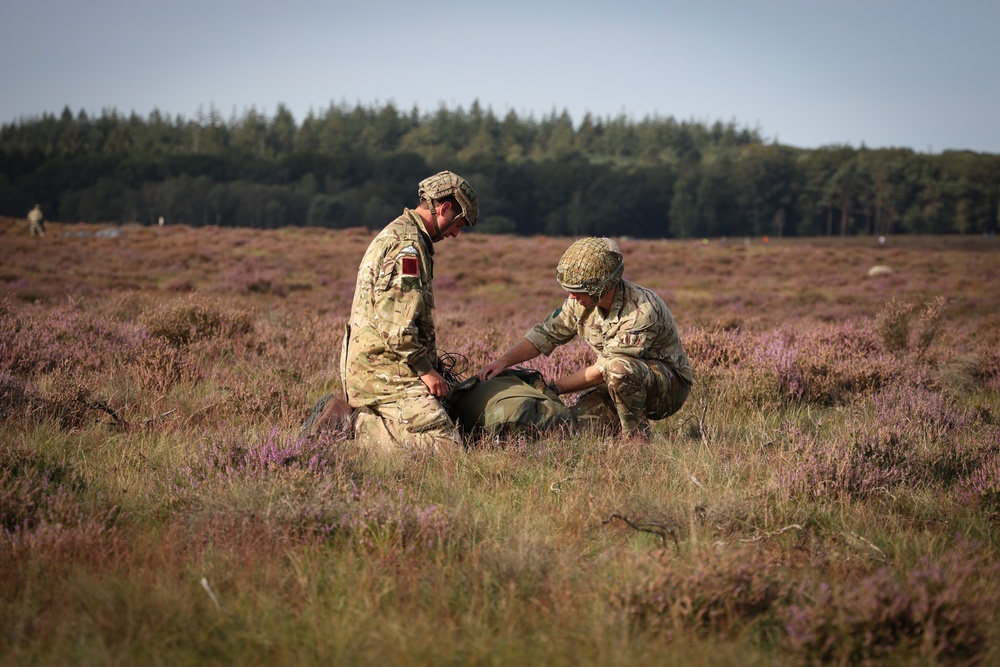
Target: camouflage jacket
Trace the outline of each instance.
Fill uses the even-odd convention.
[[[626,356],[643,359],[660,360],[672,368],[688,383],[693,383],[693,373],[680,339],[672,314],[661,298],[651,290],[621,279],[606,318],[596,306],[586,308],[574,299],[567,298],[563,305],[541,322],[533,327],[525,336],[541,353],[548,355],[558,346],[568,342],[578,335],[585,340],[597,355],[596,365],[603,374],[608,361],[614,356]]]
[[[402,215],[382,230],[368,247],[359,268],[351,316],[341,355],[341,372],[348,401],[355,407],[368,406],[402,399],[421,384],[420,376],[437,366],[435,330],[432,314],[434,305],[432,288],[433,268],[433,245],[423,228],[419,214],[406,208]]]

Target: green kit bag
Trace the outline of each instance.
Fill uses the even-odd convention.
[[[534,432],[556,428],[571,428],[575,423],[575,415],[547,388],[540,372],[526,369],[507,369],[495,377],[485,381],[480,381],[474,377],[456,386],[449,394],[446,400],[447,410],[464,434],[480,433],[497,434]]]

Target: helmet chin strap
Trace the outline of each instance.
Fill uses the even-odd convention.
[[[444,238],[446,233],[448,232],[458,224],[457,222],[458,218],[455,216],[452,220],[447,223],[447,227],[442,228],[438,222],[438,228],[439,240]]]
[[[430,216],[430,220],[433,225],[434,233],[430,234],[432,242],[436,243],[444,238],[443,237],[437,218],[436,211],[436,207],[433,199],[427,199]]]
[[[428,200],[429,202],[431,221],[435,230],[435,233],[431,235],[432,242],[436,243],[440,241],[444,238],[445,233],[451,229],[456,224],[457,216],[453,217],[446,229],[445,227],[443,230],[436,214],[436,207],[433,200]]]

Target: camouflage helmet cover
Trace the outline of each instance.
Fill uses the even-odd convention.
[[[585,292],[595,299],[599,299],[610,290],[622,276],[624,268],[624,258],[616,242],[608,238],[587,237],[576,241],[563,254],[557,266],[556,273],[557,280],[562,288],[570,292]]]
[[[470,226],[474,226],[478,218],[479,208],[476,193],[466,180],[453,172],[445,170],[423,180],[418,184],[418,196],[421,201],[434,201],[443,199],[450,196],[455,198],[462,209],[462,215]]]

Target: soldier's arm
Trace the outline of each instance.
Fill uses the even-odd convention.
[[[582,308],[576,301],[568,299],[542,322],[536,325],[524,335],[541,353],[547,356],[553,352],[555,348],[569,342],[577,336]]]
[[[525,362],[538,356],[541,352],[528,338],[523,338],[500,357],[482,367],[475,375],[481,380],[486,380],[496,376],[505,369],[512,365]]]
[[[389,275],[374,291],[375,309],[378,315],[374,324],[387,350],[412,367],[417,374],[422,376],[433,371],[432,352],[423,339],[417,325],[418,316],[426,306],[423,290],[424,284],[418,268],[414,269],[407,262],[411,256],[403,253],[396,253]]]
[[[597,386],[604,382],[603,372],[595,365],[591,365],[578,370],[570,375],[552,382],[550,386],[555,390],[557,394],[563,394],[581,391]]]
[[[448,393],[448,386],[447,382],[442,375],[432,368],[431,370],[426,373],[420,375],[420,379],[428,389],[431,395],[440,398],[446,397]]]

